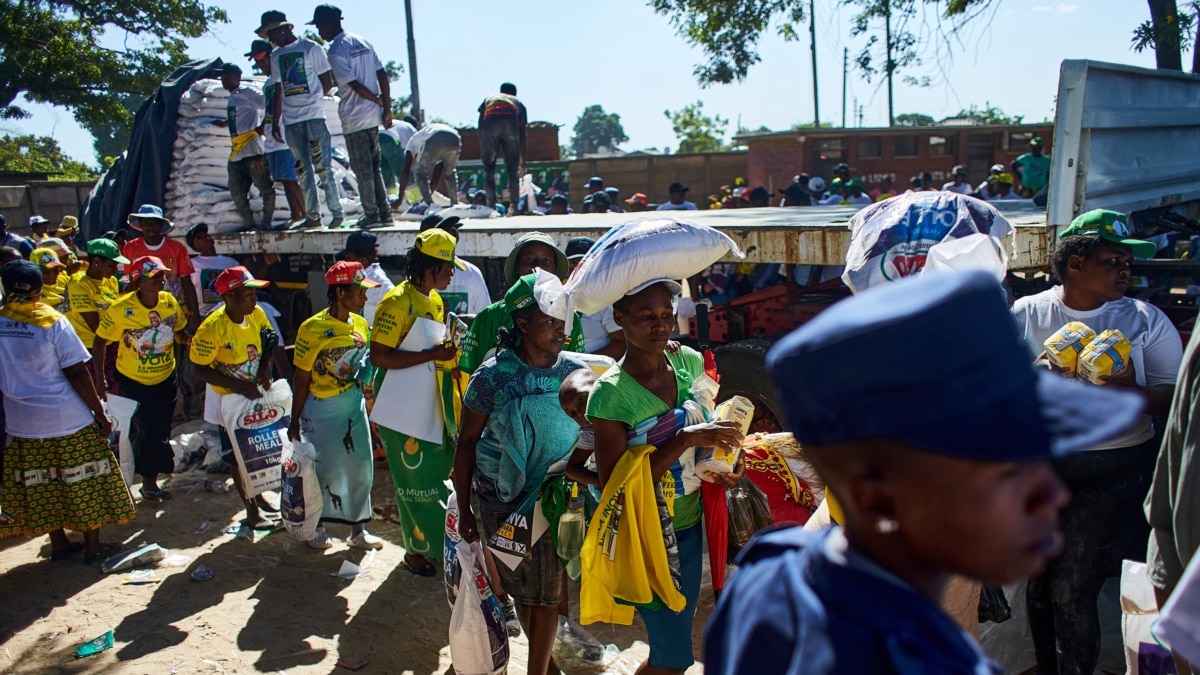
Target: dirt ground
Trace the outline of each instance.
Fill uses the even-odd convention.
[[[176,475],[168,485],[174,498],[166,503],[142,503],[134,523],[102,530],[102,541],[121,543],[126,550],[154,542],[187,559],[183,566],[153,568],[160,582],[147,585],[122,585],[123,572],[106,575],[78,560],[49,562],[49,540],[0,540],[0,671],[8,673],[141,673],[157,675],[180,673],[350,673],[336,665],[339,658],[368,660],[361,673],[453,674],[447,644],[449,613],[442,578],[416,578],[399,566],[403,553],[397,525],[385,520],[374,521],[368,529],[386,540],[384,550],[368,553],[348,548],[341,540],[327,551],[312,551],[282,531],[246,539],[222,532],[243,514],[236,492],[214,493],[203,490],[203,469]],[[568,668],[567,672],[632,673],[647,653],[643,629],[636,618],[634,627],[590,626],[591,631],[606,644],[614,644],[620,653],[604,667]],[[74,648],[113,629],[116,646],[98,655],[77,660]],[[387,467],[377,467],[374,490],[376,506],[392,501]],[[510,674],[525,674],[526,639],[511,640]],[[698,656],[702,627],[713,606],[706,575],[695,631]],[[331,576],[346,559],[367,566],[364,574],[350,581]],[[214,579],[194,582],[189,575],[201,563],[214,571]],[[334,536],[348,537],[348,527],[331,526]],[[703,672],[699,662],[688,672]]]

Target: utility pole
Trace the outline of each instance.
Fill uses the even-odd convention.
[[[888,93],[888,127],[894,126],[894,103],[893,80],[894,61],[893,60],[893,45],[891,31],[891,23],[890,0],[883,0],[885,24],[886,56],[887,54],[886,69],[886,73]]]
[[[818,77],[817,51],[816,40],[815,17],[815,0],[810,0],[810,24],[813,79],[814,111],[814,128],[820,128]]]
[[[846,112],[848,81],[848,48],[844,48],[843,71],[843,86],[842,109],[842,127],[846,128]]]
[[[418,121],[423,123],[423,114],[420,102],[418,79],[416,49],[414,34],[411,0],[404,0],[407,25],[407,44],[410,78],[412,109],[412,114]]]

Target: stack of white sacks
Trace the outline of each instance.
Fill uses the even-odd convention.
[[[227,164],[231,146],[229,131],[212,123],[227,119],[226,105],[229,94],[216,79],[203,79],[196,82],[181,98],[176,125],[176,134],[164,208],[166,217],[185,227],[205,221],[213,234],[233,232],[245,227],[235,208],[228,190]],[[347,222],[362,216],[362,210],[357,194],[357,181],[350,171],[335,97],[326,97],[323,102],[334,149],[332,167],[342,195],[341,203]],[[281,183],[276,182],[277,197],[272,226],[281,227],[287,223],[290,213]],[[252,187],[250,201],[256,223],[261,223],[262,201],[257,189]],[[259,76],[245,79],[242,85],[261,93],[266,77]],[[318,187],[322,221],[328,223],[332,217],[325,203],[323,191]]]

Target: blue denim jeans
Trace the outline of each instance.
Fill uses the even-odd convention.
[[[317,187],[319,181],[324,191],[326,203],[333,217],[341,217],[343,212],[339,199],[339,191],[331,169],[331,137],[324,119],[312,119],[285,125],[284,133],[287,144],[296,160],[297,178],[305,198],[307,215],[311,219],[320,219],[320,214]]]

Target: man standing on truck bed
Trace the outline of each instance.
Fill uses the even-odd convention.
[[[317,183],[321,182],[332,218],[329,228],[337,228],[343,221],[343,210],[340,203],[338,188],[331,169],[331,137],[326,123],[322,100],[333,88],[330,65],[325,53],[316,42],[294,36],[293,27],[283,12],[272,10],[263,13],[260,27],[255,31],[276,46],[271,55],[272,67],[269,81],[277,86],[274,93],[276,105],[281,114],[272,119],[272,135],[278,141],[286,141],[296,159],[301,188],[305,196],[307,218],[295,228],[321,228]],[[281,128],[280,117],[288,122]]]
[[[364,215],[358,222],[359,227],[392,224],[391,210],[382,174],[378,126],[392,127],[390,86],[388,76],[373,46],[362,37],[344,30],[341,23],[342,15],[340,8],[325,4],[316,7],[310,25],[315,25],[322,39],[328,42],[328,59],[338,86],[340,101],[338,108],[351,167],[358,181],[358,189]]]
[[[270,54],[273,48],[270,42],[262,39],[253,40],[249,52],[245,54],[268,79],[263,88],[265,107],[263,122],[264,133],[262,137],[265,149],[271,176],[274,181],[282,183],[290,211],[289,225],[302,222],[306,217],[303,193],[297,180],[296,169],[296,160],[287,144],[275,138],[271,131],[274,119],[277,115],[278,102],[274,94],[279,85],[268,81],[272,72]]]
[[[227,166],[229,190],[237,212],[246,226],[254,227],[254,220],[248,197],[251,184],[258,188],[263,200],[261,228],[269,231],[273,218],[276,196],[266,157],[266,150],[262,138],[262,127],[265,111],[265,101],[263,96],[254,90],[242,86],[242,69],[234,63],[225,63],[221,70],[221,85],[230,93],[227,102],[227,120],[214,121],[214,125],[228,128],[231,138],[232,148]]]
[[[1043,138],[1035,135],[1029,142],[1030,151],[1019,156],[1011,163],[1011,169],[1019,180],[1021,185],[1020,196],[1028,198],[1046,186],[1048,182],[1050,167],[1050,158],[1044,154]]]
[[[479,117],[478,122],[484,171],[484,184],[488,206],[494,208],[497,201],[495,172],[498,152],[503,152],[506,166],[507,182],[514,208],[508,210],[508,215],[515,215],[519,191],[519,177],[524,166],[527,148],[527,114],[525,106],[516,98],[517,90],[513,83],[503,83],[500,87],[500,92],[487,96],[478,108]]]

